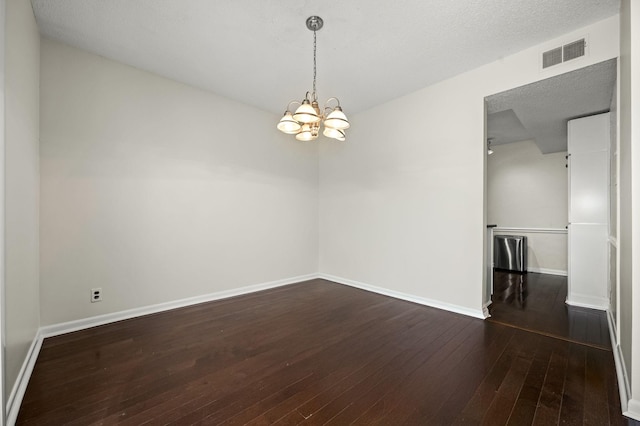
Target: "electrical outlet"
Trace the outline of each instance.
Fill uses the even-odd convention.
[[[91,303],[103,301],[102,300],[102,288],[92,288],[91,291]]]

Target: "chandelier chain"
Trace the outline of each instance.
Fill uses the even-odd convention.
[[[313,50],[313,97],[315,101],[317,99],[316,90],[316,45],[317,47],[316,40],[316,32],[314,29],[313,33],[314,37]]]

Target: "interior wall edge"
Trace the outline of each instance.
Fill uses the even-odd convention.
[[[640,400],[635,399],[631,398],[628,403],[627,410],[623,411],[623,415],[635,420],[640,421]]]
[[[572,306],[592,309],[604,311],[608,310],[609,303],[609,299],[595,297],[588,295],[579,294],[573,293],[566,299],[566,304]]]
[[[212,301],[220,300],[270,289],[292,284],[296,284],[315,279],[322,279],[399,299],[453,312],[476,318],[485,319],[482,309],[477,310],[466,307],[395,291],[345,278],[319,272],[239,288],[152,305],[65,322],[40,326],[39,333],[42,339],[124,320]]]
[[[30,1],[8,0],[2,3],[4,7],[3,28],[3,92],[4,96],[3,121],[3,158],[2,229],[3,251],[2,255],[3,287],[3,351],[2,406],[4,415],[12,391],[39,327],[39,233],[39,79],[40,37]]]
[[[486,319],[488,316],[483,309],[474,309],[437,300],[426,298],[381,287],[372,285],[358,281],[323,273],[319,273],[319,278],[325,279],[336,283],[353,287],[363,290],[419,304],[426,306],[444,310],[480,319]]]
[[[618,385],[621,407],[624,415],[628,410],[628,404],[630,392],[630,384],[628,374],[617,338],[617,332],[614,319],[612,317],[612,311],[607,310],[608,329],[609,329],[611,343]]]
[[[293,277],[226,290],[157,304],[151,305],[115,312],[59,323],[46,325],[41,326],[40,331],[44,338],[60,335],[114,322],[138,317],[202,303],[224,299],[270,289],[286,285],[298,283],[318,278],[318,273],[312,273]]]
[[[0,426],[4,425],[5,419],[5,383],[6,379],[5,354],[6,321],[5,317],[6,313],[5,294],[5,249],[4,245],[5,237],[5,153],[6,146],[5,135],[5,48],[6,29],[5,18],[6,0],[0,0],[0,21],[1,25],[0,34],[0,237],[3,242],[0,246],[0,270],[3,271],[0,275]]]
[[[562,276],[568,276],[568,272],[567,270],[563,270],[544,268],[540,268],[532,267],[528,266],[527,269],[528,272],[544,274]]]

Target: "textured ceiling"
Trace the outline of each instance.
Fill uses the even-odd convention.
[[[312,33],[305,28],[306,17],[316,14],[324,18],[325,26],[318,34],[318,90],[320,100],[338,95],[347,113],[360,111],[618,13],[619,0],[406,0],[399,2],[379,0],[31,0],[41,33],[47,37],[270,111],[281,113],[289,100],[302,97],[312,86]]]
[[[516,113],[511,109],[506,109],[496,112],[487,114],[487,135],[491,140],[492,144],[497,145],[527,140],[534,138],[522,124]],[[488,105],[491,105],[491,98],[488,98]]]
[[[487,133],[495,145],[530,139],[534,139],[542,153],[567,151],[567,120],[610,110],[616,77],[616,59],[607,61],[494,95],[487,98]]]

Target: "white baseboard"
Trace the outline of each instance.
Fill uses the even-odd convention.
[[[609,300],[604,298],[595,297],[578,294],[573,293],[568,295],[566,301],[568,305],[593,309],[607,311],[609,306]]]
[[[529,267],[527,268],[528,272],[529,272],[554,275],[563,276],[568,276],[568,274],[566,270],[561,270],[545,268]]]
[[[628,378],[627,371],[620,347],[617,341],[617,333],[614,319],[612,318],[612,314],[610,310],[607,310],[607,317],[614,362],[618,384],[621,407],[623,414],[640,421],[640,417],[634,417],[628,414],[628,395],[630,395],[630,386]]]
[[[640,421],[640,401],[639,401],[635,399],[631,399],[628,403],[627,410],[623,411],[623,415],[635,420]]]
[[[403,300],[412,302],[472,317],[482,319],[486,318],[481,308],[477,310],[436,300],[421,297],[371,285],[357,281],[328,274],[320,273],[318,277],[341,284],[380,294]]]
[[[318,278],[318,274],[308,274],[305,275],[227,290],[193,297],[122,311],[51,325],[41,327],[40,330],[44,338],[81,330],[114,322],[179,308],[212,301],[219,300],[236,296],[274,288]]]
[[[7,425],[14,425],[17,419],[22,401],[39,353],[43,342],[43,337],[39,329],[38,330],[28,350],[15,382],[13,386],[6,405]]]

